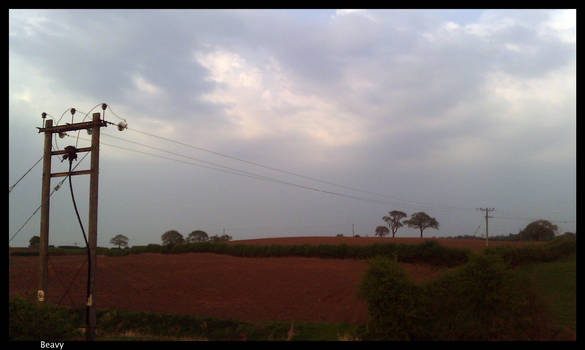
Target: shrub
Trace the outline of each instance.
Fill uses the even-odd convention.
[[[520,278],[507,268],[504,262],[500,257],[492,255],[474,255],[468,263],[446,274],[427,286],[427,293],[430,303],[429,314],[438,316],[432,323],[430,337],[435,340],[524,340],[533,339],[538,336],[538,330],[545,328],[538,316],[542,307],[536,299],[533,289],[529,281]]]
[[[386,257],[378,257],[370,261],[370,266],[363,278],[358,290],[358,296],[367,301],[369,319],[368,323],[369,329],[367,337],[378,340],[413,340],[416,336],[418,313],[421,308],[416,306],[419,299],[420,291],[418,287],[410,282],[406,274],[395,261]]]
[[[547,328],[545,320],[541,318],[542,312],[542,305],[535,295],[528,281],[520,279],[508,269],[502,259],[495,255],[473,255],[467,264],[447,272],[436,280],[424,283],[413,283],[395,261],[386,257],[374,258],[359,287],[358,296],[367,301],[369,318],[366,338],[380,340],[513,340],[534,339],[540,336],[539,332]]]
[[[487,248],[484,250],[484,254],[489,255],[499,255],[507,265],[511,267],[514,267],[524,263],[535,262],[547,262],[556,260],[563,256],[575,253],[576,251],[576,238],[569,236],[562,236],[542,245],[537,245],[531,244],[518,247],[516,246],[499,246]]]
[[[9,300],[9,340],[44,341],[55,341],[70,340],[80,336],[80,334],[77,330],[77,318],[75,313],[63,308],[59,308],[51,304],[47,303],[40,304],[33,300],[32,296],[15,296]]]

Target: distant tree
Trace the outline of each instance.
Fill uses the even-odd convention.
[[[546,241],[554,239],[555,233],[558,229],[558,227],[547,220],[542,219],[533,222],[527,225],[523,230],[518,233],[520,240],[525,241]]]
[[[406,220],[402,223],[407,225],[412,228],[416,228],[420,230],[420,238],[423,238],[423,231],[428,228],[432,228],[437,229],[439,228],[439,224],[437,220],[424,212],[418,212],[413,214],[409,220]]]
[[[218,235],[214,235],[209,238],[209,240],[213,242],[218,242],[229,241],[233,238],[232,237],[226,234],[219,236]]]
[[[375,230],[375,235],[380,237],[384,237],[386,235],[390,232],[388,228],[384,226],[377,226]]]
[[[124,247],[125,249],[128,245],[128,239],[126,236],[119,234],[118,234],[110,240],[110,244],[118,246],[118,248]]]
[[[33,247],[36,248],[40,246],[40,237],[35,235],[29,241],[29,247]]]
[[[392,234],[392,238],[394,238],[397,231],[400,227],[404,226],[404,224],[400,221],[404,218],[407,217],[407,214],[401,211],[394,210],[394,211],[389,212],[389,216],[384,216],[383,219],[388,225]]]
[[[201,230],[195,230],[190,233],[186,239],[187,243],[200,242],[206,241],[210,239],[207,233]]]
[[[184,239],[183,237],[178,231],[174,230],[172,230],[165,232],[161,237],[164,246],[173,246],[175,245],[184,243]]]

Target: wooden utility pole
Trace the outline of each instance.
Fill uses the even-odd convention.
[[[100,128],[107,126],[106,122],[100,119],[100,113],[93,113],[93,121],[53,126],[53,120],[47,120],[43,128],[38,128],[40,132],[45,132],[45,147],[43,161],[43,176],[41,218],[40,276],[39,289],[37,294],[39,302],[47,302],[47,297],[48,271],[47,264],[49,233],[49,218],[50,178],[55,177],[81,175],[90,174],[90,179],[88,241],[89,248],[87,304],[87,317],[86,340],[95,340],[95,325],[96,321],[95,304],[96,251],[97,243],[98,192],[99,172],[99,154]],[[91,147],[76,149],[75,152],[91,152],[91,165],[89,170],[70,172],[64,172],[51,174],[51,156],[65,154],[67,151],[51,151],[51,143],[53,134],[77,130],[91,130],[92,138]],[[101,107],[105,110],[105,104]]]
[[[45,302],[47,298],[48,272],[48,253],[49,231],[49,221],[50,205],[49,200],[50,196],[51,174],[51,162],[52,140],[52,132],[45,130],[42,181],[41,208],[40,239],[39,256],[40,257],[39,282],[37,296],[39,302]],[[53,120],[47,120],[45,124],[45,129],[52,129]]]
[[[493,217],[489,216],[489,212],[494,211],[495,211],[495,208],[478,208],[478,210],[485,211],[486,232],[486,247],[488,247],[488,239],[489,235],[488,230],[488,218],[492,218]]]
[[[87,340],[94,340],[95,334],[96,313],[95,306],[95,288],[96,266],[97,230],[98,204],[99,161],[100,121],[100,113],[93,113],[93,122],[91,148],[90,186],[89,201],[89,216],[88,239],[90,254],[89,268],[90,270],[89,276],[90,280],[89,285],[89,294],[87,303],[88,323],[88,328],[86,332],[86,336]]]

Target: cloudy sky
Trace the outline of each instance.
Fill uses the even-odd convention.
[[[560,233],[576,230],[576,10],[324,10],[9,10],[9,186],[13,185],[42,157],[44,136],[38,133],[43,112],[60,124],[80,121],[106,104],[105,119],[116,124],[125,118],[129,128],[122,133],[112,126],[102,129],[100,156],[98,244],[106,247],[116,233],[127,235],[131,245],[158,243],[163,232],[174,229],[186,235],[199,228],[211,234],[229,233],[234,239],[292,236],[330,236],[355,233],[371,236],[390,210],[425,211],[440,222],[440,230],[425,230],[425,237],[485,233],[483,213],[475,208],[495,207],[489,222],[490,235],[516,233],[534,219],[546,218],[559,226]],[[40,205],[42,161],[9,192],[9,237],[11,246],[24,246],[40,229],[40,212],[22,226]],[[67,181],[51,198],[50,245],[84,244]],[[73,190],[84,225],[87,230],[89,175],[73,177]],[[87,146],[89,137],[85,131],[54,139],[53,149],[62,149],[68,145]],[[53,172],[66,171],[69,163],[53,156]],[[415,229],[401,228],[397,236],[417,236]],[[78,164],[78,170],[89,168],[89,157]],[[64,178],[52,178],[52,189]]]

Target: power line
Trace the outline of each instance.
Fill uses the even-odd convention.
[[[129,151],[139,153],[186,164],[210,169],[234,175],[242,176],[291,186],[304,189],[352,199],[383,204],[389,204],[389,202],[346,194],[321,189],[280,180],[266,176],[248,172],[241,170],[201,160],[195,159],[191,157],[182,155],[172,152],[166,151],[159,149],[158,150],[194,160],[215,165],[213,166],[209,166],[185,161],[136,150],[101,142],[102,145],[110,146]],[[141,144],[146,147],[157,148]]]
[[[142,143],[118,137],[104,133],[101,134],[103,135],[123,141],[156,150],[162,152],[185,158],[198,162],[207,164],[208,165],[197,164],[142,151],[131,149],[116,145],[109,144],[101,142],[102,145],[110,146],[129,151],[143,154],[186,164],[210,169],[230,174],[287,185],[295,187],[324,193],[362,201],[371,202],[388,205],[395,205],[397,204],[387,201],[362,197],[336,192],[325,190],[318,188],[285,181],[262,175],[234,168],[195,158]],[[406,204],[406,205],[413,209],[423,210],[420,207],[413,207],[412,205]],[[424,210],[432,210],[432,207],[428,207]],[[80,138],[84,140],[88,139]]]
[[[16,183],[9,187],[9,193],[13,190],[16,185],[30,172],[43,158],[42,156],[29,170],[25,172],[25,173]]]
[[[170,142],[186,147],[213,154],[214,155],[241,162],[251,165],[278,172],[299,177],[305,179],[330,185],[350,190],[378,196],[393,200],[399,202],[409,203],[421,206],[437,207],[437,205],[421,202],[406,200],[383,194],[373,192],[328,181],[290,171],[262,164],[226,154],[205,148],[192,145],[173,139],[153,134],[133,128],[125,127],[129,130],[137,132],[147,136],[157,138],[165,141]],[[445,205],[441,205],[441,207],[463,210],[469,210],[473,208],[465,208]],[[113,112],[108,104],[108,107],[115,116],[121,119],[125,120]]]
[[[42,207],[42,204],[37,207],[37,208],[20,227],[13,235],[9,240],[9,244],[18,234]],[[57,191],[59,190],[59,189],[66,179],[66,177],[58,183],[54,188],[52,192],[50,193],[49,198]],[[85,158],[89,153],[86,153],[81,159],[71,170],[75,170],[77,167]]]
[[[186,162],[166,157],[161,158],[180,162],[188,164],[225,172],[230,174],[237,175],[284,184],[311,190],[347,197],[360,200],[372,201],[378,203],[389,204],[389,202],[361,197],[329,191],[285,181],[266,176],[234,168],[203,160],[181,154],[156,147],[118,137],[104,133],[102,134],[125,142],[131,143],[156,150],[162,152],[167,153],[210,165],[208,166]],[[120,147],[115,145],[110,145],[102,142],[101,144],[116,147],[149,155],[156,156],[156,155],[148,153]]]

